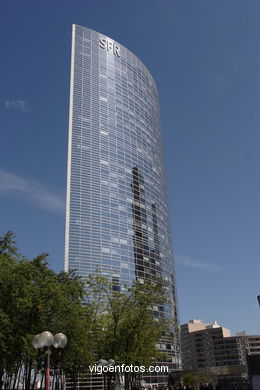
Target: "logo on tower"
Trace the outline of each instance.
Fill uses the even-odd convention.
[[[114,55],[120,57],[120,47],[117,45],[112,41],[105,38],[100,38],[99,40],[99,44],[100,48],[105,49],[108,51],[112,51]]]

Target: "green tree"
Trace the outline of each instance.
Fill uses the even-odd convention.
[[[91,339],[88,332],[90,325],[90,317],[87,310],[82,304],[84,293],[84,283],[73,272],[67,273],[63,272],[58,274],[48,268],[47,255],[44,253],[31,260],[27,260],[19,254],[15,244],[14,235],[9,232],[0,239],[0,346],[1,350],[0,359],[0,374],[1,380],[9,381],[15,387],[18,381],[22,379],[27,390],[34,380],[31,378],[36,375],[37,370],[41,368],[42,357],[33,348],[31,343],[33,336],[45,330],[49,330],[54,334],[58,332],[64,332],[68,339],[68,344],[61,356],[61,364],[65,373],[72,375],[95,359],[90,352],[94,349],[90,347]],[[58,364],[58,354],[52,354],[53,364]]]
[[[166,300],[166,283],[158,277],[143,284],[137,282],[132,285],[121,289],[112,285],[106,278],[100,276],[92,277],[85,283],[76,275],[72,271],[57,273],[48,268],[48,255],[44,253],[30,260],[23,257],[16,248],[14,235],[9,231],[0,241],[0,380],[5,382],[6,386],[15,388],[21,380],[26,390],[34,387],[37,373],[43,371],[43,355],[33,349],[32,342],[33,336],[47,330],[54,334],[60,332],[65,333],[69,341],[61,355],[53,353],[51,359],[53,365],[62,369],[72,380],[76,380],[81,373],[86,373],[89,365],[102,358],[108,359],[113,358],[117,364],[148,366],[161,356],[156,346],[163,331],[167,329],[167,322],[163,319],[156,320],[153,315],[153,306],[165,304]],[[132,388],[138,378],[135,374],[131,373],[125,375],[126,389]]]
[[[88,294],[91,305],[92,315],[92,333],[96,343],[95,349],[98,358],[113,359],[119,364],[142,366],[148,366],[161,356],[156,346],[162,333],[167,328],[167,321],[162,319],[155,320],[152,309],[154,305],[161,305],[166,301],[165,294],[166,283],[161,279],[155,279],[142,284],[136,282],[130,287],[126,288],[124,292],[114,291],[108,280],[100,276],[91,278],[88,282]],[[135,385],[137,377],[134,373],[125,373],[126,389]]]
[[[211,381],[209,378],[200,373],[196,372],[186,372],[182,377],[182,382],[187,386],[192,387],[196,390],[200,388],[200,384],[210,383]]]

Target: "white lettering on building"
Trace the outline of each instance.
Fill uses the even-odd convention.
[[[120,54],[120,47],[111,41],[106,39],[107,38],[100,38],[99,40],[99,44],[100,48],[104,49],[108,51],[112,51],[114,55],[118,56],[119,58]]]

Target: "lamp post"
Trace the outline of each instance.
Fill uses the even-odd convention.
[[[54,348],[63,348],[66,346],[67,342],[67,337],[62,333],[57,333],[54,337],[51,332],[45,331],[40,334],[36,335],[33,339],[32,344],[35,349],[42,349],[46,347],[47,348],[45,353],[46,355],[46,364],[45,385],[45,390],[49,390],[50,366],[50,358],[51,352],[50,347],[54,345]]]

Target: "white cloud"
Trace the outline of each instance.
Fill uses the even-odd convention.
[[[65,201],[63,197],[47,189],[40,183],[36,181],[23,178],[11,172],[0,169],[0,195],[6,195],[13,196],[25,201],[32,203],[38,207],[59,215],[65,215]]]
[[[175,258],[175,263],[181,266],[187,267],[200,269],[206,271],[213,272],[217,272],[222,270],[222,267],[219,265],[214,264],[207,262],[203,262],[195,260],[189,257],[180,255],[176,255]]]
[[[7,100],[5,103],[6,108],[10,110],[19,110],[23,112],[28,112],[30,111],[30,107],[29,106],[28,101],[24,100],[19,100],[20,99],[16,100]]]

